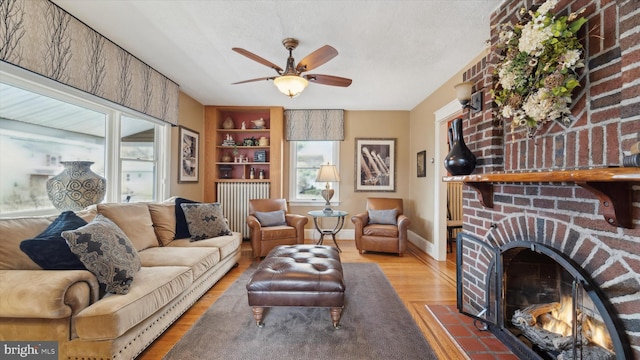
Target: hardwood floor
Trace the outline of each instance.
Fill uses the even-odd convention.
[[[424,305],[429,304],[455,304],[456,293],[455,284],[455,259],[450,253],[447,262],[437,262],[410,245],[407,253],[402,258],[396,255],[371,253],[359,254],[353,241],[339,241],[339,245],[342,250],[341,258],[342,262],[373,262],[378,263],[409,311],[440,359],[463,359],[468,358],[448,336]],[[170,327],[148,348],[137,358],[141,360],[152,360],[161,359],[215,301],[252,263],[250,244],[243,241],[239,266],[233,269],[216,284],[179,319]]]

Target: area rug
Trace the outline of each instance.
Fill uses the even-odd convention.
[[[377,264],[369,263],[363,264],[343,263],[346,288],[345,295],[345,306],[340,323],[342,328],[335,330],[332,325],[328,308],[273,307],[265,309],[263,328],[257,328],[247,300],[246,284],[250,276],[255,270],[255,264],[242,274],[238,280],[219,298],[165,356],[165,360],[196,359],[252,360],[257,359],[328,359],[438,359],[388,280]]]

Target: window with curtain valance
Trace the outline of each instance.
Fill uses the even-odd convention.
[[[9,4],[3,17],[3,28],[6,22],[5,36],[0,39],[0,60],[28,70],[56,81],[177,126],[178,117],[179,86],[174,82],[80,21],[49,0],[17,0]]]
[[[290,141],[344,141],[344,110],[334,109],[328,110],[312,109],[310,110],[285,110],[285,140]]]

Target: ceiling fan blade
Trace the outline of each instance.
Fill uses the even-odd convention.
[[[352,81],[351,79],[340,77],[328,75],[314,74],[308,74],[303,76],[305,78],[309,81],[315,83],[326,85],[334,86],[347,87],[351,85]]]
[[[335,57],[339,54],[336,49],[328,45],[325,45],[308,55],[300,61],[296,67],[296,71],[299,73],[309,71],[322,65]]]
[[[232,50],[246,57],[255,61],[271,68],[275,70],[280,74],[283,72],[283,69],[271,62],[253,53],[241,48],[235,48],[236,47],[232,48]]]
[[[263,77],[261,78],[256,78],[243,81],[232,83],[232,85],[236,84],[240,84],[244,83],[260,81],[268,80],[272,80],[276,78],[277,77]]]

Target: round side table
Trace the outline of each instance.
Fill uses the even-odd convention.
[[[336,235],[342,228],[344,224],[345,218],[348,213],[345,211],[338,210],[334,210],[331,212],[326,212],[322,210],[314,210],[308,212],[308,215],[312,216],[314,221],[315,228],[320,233],[320,237],[316,244],[321,245],[323,244],[323,240],[325,235],[331,235],[334,243],[339,252],[341,252],[336,240]],[[318,218],[337,218],[336,224],[333,229],[321,229],[318,223]]]

